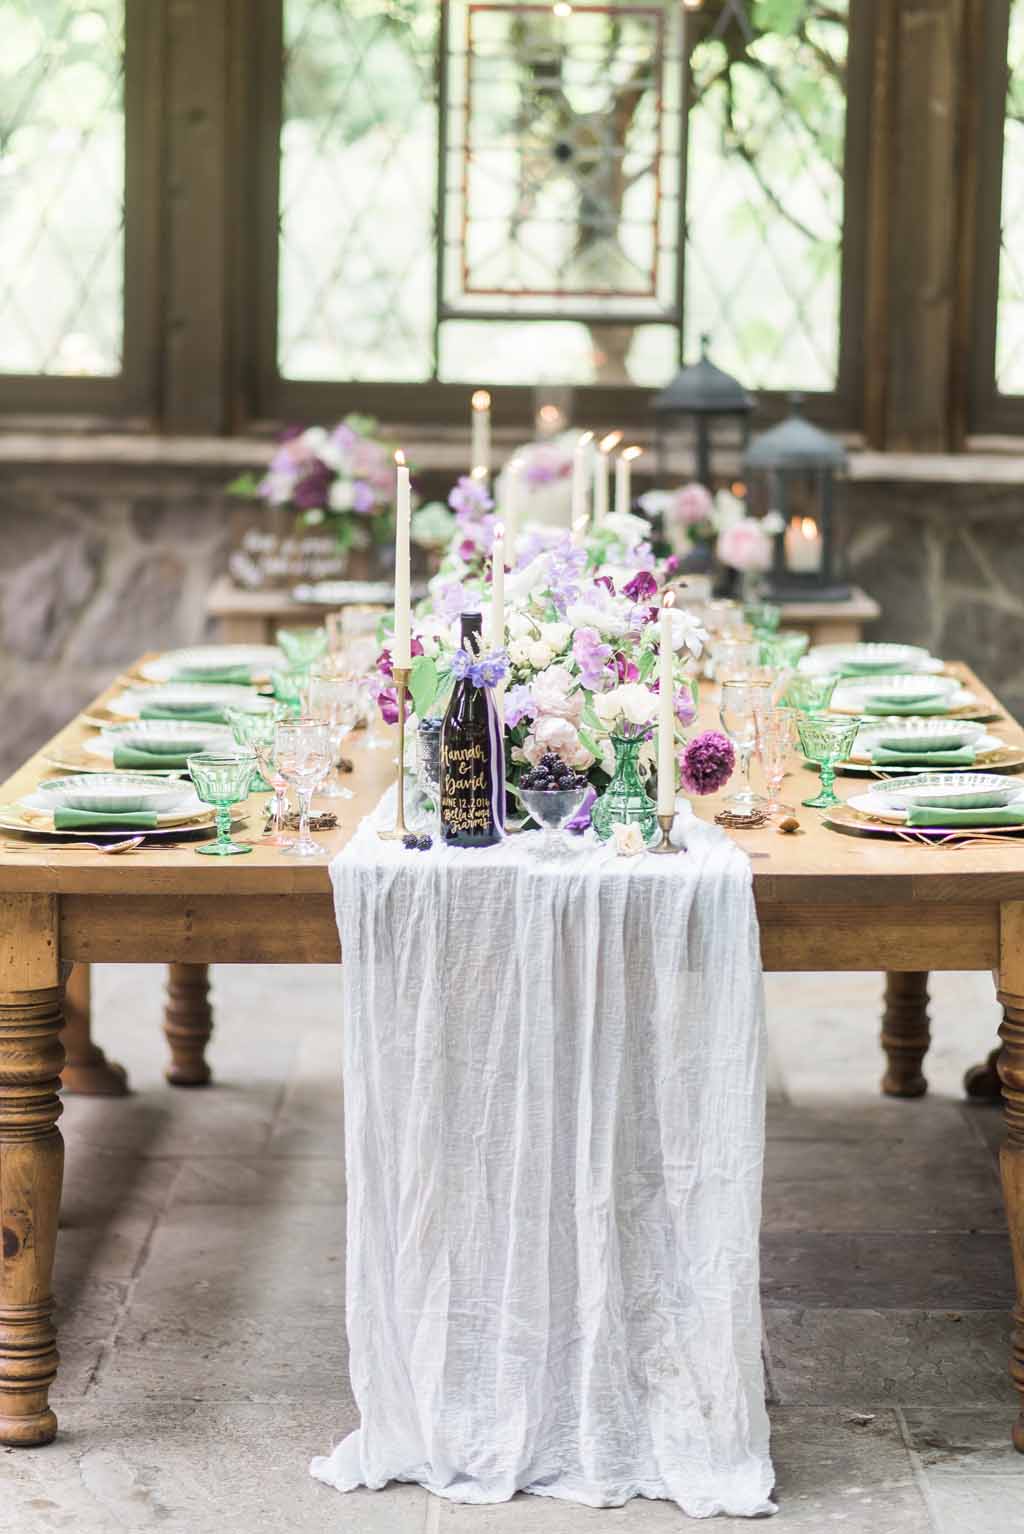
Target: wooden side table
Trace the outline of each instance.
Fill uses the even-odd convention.
[[[783,604],[782,628],[810,632],[812,644],[859,642],[862,638],[864,625],[881,617],[880,605],[858,587],[853,587],[849,598],[843,602],[787,602]]]

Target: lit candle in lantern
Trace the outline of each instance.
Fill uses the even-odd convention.
[[[593,433],[588,431],[582,434],[578,440],[574,451],[573,464],[571,507],[571,518],[574,529],[579,517],[588,517],[588,499],[589,463]]]
[[[658,765],[657,807],[658,816],[674,814],[676,790],[674,689],[674,662],[672,608],[674,603],[674,594],[670,592],[664,596],[660,617],[659,654]]]
[[[471,397],[471,418],[472,430],[471,453],[471,471],[475,474],[481,470],[480,478],[488,478],[490,471],[491,445],[491,395],[485,390],[475,390]]]
[[[632,499],[631,484],[631,470],[632,462],[641,455],[643,450],[638,446],[632,446],[623,450],[616,463],[615,472],[615,513],[621,515],[629,513]]]
[[[410,475],[402,450],[395,452],[396,470],[395,594],[393,650],[393,666],[400,668],[409,668],[411,664],[410,567],[410,525],[411,503]]]
[[[785,564],[788,570],[795,573],[812,573],[821,570],[823,552],[822,539],[815,519],[806,517],[792,517],[786,530],[784,538]]]
[[[594,464],[594,505],[593,518],[595,527],[601,526],[606,519],[609,507],[609,455],[622,439],[623,434],[620,430],[608,434],[600,441]]]

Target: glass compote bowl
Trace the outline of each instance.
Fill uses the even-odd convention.
[[[564,789],[520,789],[521,799],[530,816],[541,828],[542,834],[534,846],[537,854],[543,857],[563,856],[572,848],[564,833],[564,829],[579,811],[587,792],[586,782],[578,786]]]
[[[801,748],[808,759],[820,764],[822,789],[819,794],[802,802],[806,807],[829,808],[840,802],[834,791],[835,765],[849,756],[860,727],[859,719],[816,713],[809,713],[798,716],[797,727]]]
[[[201,855],[228,856],[248,854],[253,850],[251,846],[233,842],[230,835],[231,807],[247,798],[256,765],[254,753],[240,750],[236,752],[201,752],[187,758],[188,769],[198,797],[216,808],[217,839],[213,844],[201,845],[194,850]]]
[[[321,721],[302,719],[277,724],[274,753],[277,770],[285,783],[295,787],[299,802],[300,823],[298,839],[284,849],[285,855],[309,857],[326,855],[326,849],[313,840],[309,833],[310,800],[318,784],[327,772],[330,764],[330,746],[328,726]]]
[[[272,792],[273,785],[263,772],[263,765],[258,748],[272,746],[277,723],[288,715],[288,706],[280,703],[273,703],[268,709],[257,712],[228,706],[224,708],[224,715],[238,745],[251,751],[257,756],[258,770],[250,787],[251,792]]]
[[[796,674],[790,678],[780,701],[782,706],[792,707],[802,713],[811,714],[823,712],[829,707],[834,691],[839,679],[833,675],[820,676]]]
[[[352,799],[353,791],[344,784],[337,766],[344,738],[354,729],[359,717],[360,699],[358,683],[354,678],[338,672],[331,666],[317,666],[310,672],[306,696],[306,711],[311,718],[318,719],[327,724],[331,753],[331,770],[318,790],[323,796]]]
[[[327,653],[329,640],[326,628],[319,627],[295,629],[278,629],[276,636],[276,643],[284,655],[292,672],[306,672],[317,661]]]

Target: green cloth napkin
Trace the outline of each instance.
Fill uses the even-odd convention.
[[[873,676],[883,676],[893,674],[902,674],[906,667],[899,667],[892,663],[879,664],[861,663],[854,661],[844,661],[838,668],[841,675],[854,676],[869,678]]]
[[[907,825],[911,827],[940,827],[977,826],[982,827],[1024,825],[1024,804],[1015,803],[1007,806],[971,809],[930,808],[926,806],[913,806],[908,810]]]
[[[969,767],[974,765],[976,754],[972,747],[953,748],[949,750],[919,751],[906,751],[874,747],[871,752],[872,763],[877,766],[902,766]]]
[[[114,831],[122,829],[130,830],[141,829],[152,830],[157,828],[158,820],[155,812],[93,812],[58,806],[54,812],[54,826],[57,831],[80,829],[108,829]]]
[[[251,667],[243,666],[226,667],[215,670],[190,668],[186,667],[180,668],[173,673],[170,681],[178,683],[206,682],[220,684],[252,685],[253,679]]]
[[[923,702],[898,701],[894,698],[874,699],[866,697],[863,712],[870,715],[917,716],[946,715],[949,710],[949,705],[945,698],[941,698]]]
[[[142,706],[139,716],[142,719],[152,719],[221,724],[226,723],[223,711],[213,706],[196,703],[178,707],[170,707],[152,704]]]
[[[183,769],[187,767],[188,756],[207,749],[197,745],[183,752],[179,744],[174,750],[144,750],[126,746],[116,745],[113,754],[113,764],[115,768],[142,769]]]

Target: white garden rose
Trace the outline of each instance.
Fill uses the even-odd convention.
[[[530,664],[530,644],[523,640],[514,640],[508,646],[508,653],[511,664],[515,666],[525,666]]]
[[[347,479],[339,478],[331,485],[328,495],[328,504],[333,511],[340,512],[345,512],[352,509],[354,494],[353,482]]]
[[[515,639],[521,639],[533,637],[536,632],[537,625],[524,611],[514,610],[507,615],[507,631],[510,638]]]
[[[534,677],[530,685],[531,694],[540,716],[555,715],[578,722],[583,709],[584,699],[582,692],[576,687],[576,680],[566,666],[550,665]]]
[[[540,639],[527,642],[525,646],[528,652],[530,664],[539,670],[545,669],[553,659],[555,652],[549,644]]]
[[[540,624],[540,636],[543,641],[550,646],[554,654],[562,652],[569,644],[572,634],[571,625],[561,622],[553,622]]]
[[[617,855],[624,856],[633,856],[643,853],[646,849],[646,845],[642,831],[639,825],[634,823],[614,823],[611,828],[614,846]]]
[[[654,696],[642,683],[628,683],[601,694],[596,694],[593,699],[594,707],[602,723],[611,728],[621,718],[631,725],[640,726],[651,722],[657,702]]]

